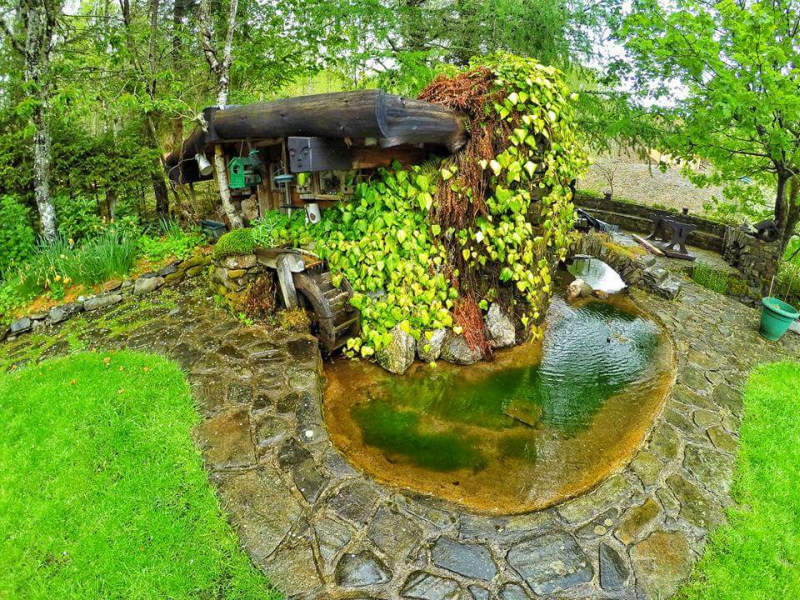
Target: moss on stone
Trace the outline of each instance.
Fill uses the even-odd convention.
[[[229,256],[251,254],[255,248],[255,243],[251,229],[234,229],[221,237],[214,247],[213,252],[214,259],[221,259]]]

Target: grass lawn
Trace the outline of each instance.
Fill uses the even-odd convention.
[[[241,549],[221,510],[191,439],[191,429],[198,420],[184,376],[174,364],[159,357],[133,352],[85,353],[28,367],[16,373],[0,375],[0,423],[4,424],[0,445],[0,598],[83,598],[184,598],[201,599],[278,598]]]
[[[714,533],[690,583],[680,596],[687,599],[717,600],[780,599],[800,598],[800,414],[800,363],[783,362],[759,367],[752,373],[745,390],[745,416],[741,432],[741,449],[738,457],[734,488],[734,494],[739,506],[727,512],[729,524]]]

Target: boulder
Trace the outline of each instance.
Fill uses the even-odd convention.
[[[446,336],[446,331],[444,328],[440,328],[433,331],[430,339],[425,338],[421,339],[417,346],[417,353],[420,360],[427,362],[432,362],[437,360],[441,354],[442,346]]]
[[[456,364],[465,365],[469,365],[479,361],[482,357],[481,349],[474,349],[470,348],[464,336],[456,334],[449,329],[443,342],[440,359]]]
[[[91,311],[95,310],[116,304],[122,301],[123,298],[121,294],[105,294],[107,295],[96,296],[88,299],[84,302],[83,306],[86,311]]]
[[[137,279],[134,285],[134,294],[138,295],[151,292],[161,287],[165,281],[163,277],[157,276]]]
[[[592,289],[582,278],[576,278],[573,282],[569,284],[567,291],[567,299],[572,300],[582,297],[589,297],[592,293]]]
[[[224,259],[223,266],[228,269],[248,269],[254,267],[257,261],[255,254],[245,254],[247,255],[231,256]]]
[[[510,346],[514,344],[516,339],[514,326],[511,320],[497,303],[492,303],[485,318],[485,325],[489,335],[489,340],[492,346],[496,348],[501,348]]]
[[[11,335],[16,335],[28,331],[32,328],[32,320],[28,317],[23,317],[11,323],[9,329]]]
[[[397,326],[391,332],[392,340],[385,348],[378,353],[378,362],[382,367],[391,372],[397,374],[403,374],[411,365],[414,362],[416,342],[412,336]]]
[[[77,314],[83,310],[83,305],[78,303],[67,303],[67,304],[56,306],[50,309],[49,313],[51,324],[56,324],[66,320]]]

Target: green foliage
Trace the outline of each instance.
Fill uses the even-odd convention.
[[[194,229],[187,231],[181,228],[177,222],[170,220],[161,220],[155,236],[141,236],[138,241],[141,256],[152,261],[160,261],[169,257],[184,259],[191,255],[194,249],[204,243],[204,237],[201,231]]]
[[[752,373],[744,391],[744,419],[740,434],[740,443],[733,489],[734,502],[727,512],[728,523],[711,534],[711,538],[690,582],[677,597],[686,600],[759,600],[765,598],[800,598],[800,521],[797,517],[797,510],[800,505],[800,488],[796,484],[796,475],[800,470],[800,445],[794,442],[800,437],[800,425],[797,419],[797,391],[800,386],[800,363],[784,362],[759,367]]]
[[[3,275],[9,267],[15,264],[19,264],[33,254],[35,247],[35,235],[30,223],[29,211],[13,196],[0,196],[0,281],[2,281]]]
[[[695,282],[704,287],[718,293],[725,294],[728,288],[728,273],[721,269],[715,268],[714,266],[697,259],[693,267],[692,274],[692,278]]]
[[[97,212],[97,202],[84,196],[73,197],[61,195],[54,198],[54,203],[58,217],[58,231],[61,237],[78,241],[93,236],[103,228],[103,222]]]
[[[236,255],[251,254],[255,248],[255,243],[251,229],[234,229],[220,237],[213,249],[213,258],[220,259],[229,256]]]
[[[775,216],[785,240],[793,233],[794,223],[787,223],[786,182],[800,170],[800,73],[791,66],[800,63],[800,31],[788,14],[798,15],[800,5],[796,0],[737,2],[729,0],[709,4],[700,0],[682,0],[673,6],[654,0],[636,0],[621,32],[621,36],[632,59],[631,66],[640,95],[649,99],[668,99],[675,107],[671,109],[655,109],[660,126],[665,130],[665,145],[671,155],[685,160],[686,173],[695,183],[725,185],[727,199],[739,199],[746,203],[764,204],[761,185],[775,189]],[[696,173],[689,166],[698,159],[708,161],[714,169],[709,173]],[[675,100],[675,79],[685,86],[683,98]]]
[[[185,379],[176,365],[158,357],[128,351],[110,354],[87,353],[37,364],[16,373],[0,375],[0,413],[6,433],[0,442],[0,487],[3,491],[0,529],[15,534],[0,538],[0,596],[19,598],[208,598],[249,599],[278,597],[241,549],[237,537],[225,519],[192,440],[192,431],[199,421]]]

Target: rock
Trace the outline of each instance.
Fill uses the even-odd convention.
[[[610,592],[621,591],[629,576],[629,570],[619,553],[613,548],[605,543],[601,543],[599,547],[599,568],[600,584],[603,589]]]
[[[662,463],[651,453],[643,450],[639,452],[630,464],[631,469],[639,478],[645,487],[653,485],[657,482],[660,472],[663,467]]]
[[[413,337],[397,325],[391,332],[392,338],[391,342],[383,349],[378,354],[378,363],[389,372],[397,374],[402,374],[410,367],[414,360],[416,343]]]
[[[507,583],[500,588],[499,596],[500,600],[528,600],[529,596],[520,585],[513,583]]]
[[[661,507],[655,500],[649,498],[642,504],[632,508],[623,516],[623,519],[616,531],[616,536],[623,544],[628,545],[632,542],[642,537],[642,533],[646,531],[656,520],[661,514]]]
[[[83,304],[84,309],[87,311],[92,311],[114,305],[122,301],[123,298],[121,294],[108,294],[87,299]]]
[[[368,523],[372,514],[373,507],[377,501],[378,496],[374,488],[364,481],[355,481],[344,485],[328,499],[328,506],[340,517],[362,527]]]
[[[336,566],[335,577],[337,584],[344,587],[357,588],[388,582],[392,576],[391,572],[375,555],[368,551],[363,551],[357,554],[344,554]]]
[[[489,340],[492,346],[496,348],[501,348],[510,346],[514,344],[516,339],[515,329],[512,321],[504,312],[498,303],[492,303],[484,320],[489,336]]]
[[[485,546],[461,543],[446,537],[440,537],[434,546],[432,552],[433,562],[439,567],[467,577],[489,581],[497,574],[497,569],[489,551]]]
[[[109,292],[114,291],[118,289],[122,286],[122,281],[117,279],[113,279],[104,283],[102,287],[105,292]]]
[[[562,505],[557,509],[560,515],[569,522],[574,524],[586,522],[606,510],[612,505],[633,493],[630,485],[623,475],[618,474],[610,477],[594,491],[579,497]]]
[[[490,594],[488,590],[480,586],[474,585],[469,585],[468,589],[473,599],[474,600],[490,600]]]
[[[324,518],[314,525],[321,556],[326,563],[330,564],[335,557],[350,541],[352,536],[348,528],[339,522],[329,518]]]
[[[47,318],[48,314],[49,313],[43,312],[35,312],[37,313],[32,313],[28,315],[31,320],[35,322],[37,321],[41,321]]]
[[[666,479],[667,486],[677,499],[681,506],[679,515],[693,525],[700,528],[707,529],[712,526],[722,523],[723,515],[720,507],[703,492],[694,485],[679,475],[675,474]]]
[[[571,535],[561,532],[555,532],[524,541],[512,547],[508,552],[507,559],[509,563],[526,581],[537,595],[545,595],[566,590],[576,585],[592,581],[594,571],[589,559]]]
[[[166,277],[175,273],[178,271],[178,266],[180,263],[180,261],[171,263],[158,271],[158,276],[167,278]]]
[[[244,269],[229,269],[227,272],[227,279],[237,279],[245,275],[248,272]]]
[[[407,556],[410,552],[422,539],[422,532],[419,526],[403,515],[395,512],[386,506],[381,506],[370,524],[367,534],[370,540],[384,553],[400,556]]]
[[[574,300],[581,297],[589,297],[592,293],[592,289],[582,278],[577,278],[569,284],[567,291],[567,296],[568,300]]]
[[[664,598],[671,597],[678,588],[681,582],[689,575],[692,564],[692,553],[687,539],[683,533],[658,531],[634,547],[631,553],[634,568],[637,577],[637,581],[644,589],[648,597],[655,598]]]
[[[198,435],[206,441],[203,450],[205,461],[207,466],[214,469],[240,468],[253,464],[255,460],[254,449],[250,434],[250,427],[249,412],[247,408],[235,408],[215,415],[201,424],[198,428]]]
[[[161,287],[164,283],[164,278],[154,274],[153,276],[145,278],[141,277],[137,279],[134,285],[134,294],[138,295],[151,292]]]
[[[297,521],[303,517],[303,512],[299,503],[282,481],[280,470],[269,465],[263,465],[256,470],[226,472],[216,478],[222,507],[237,527],[239,538],[253,560],[257,562],[272,554]]]
[[[689,443],[684,450],[684,465],[687,470],[695,475],[698,481],[702,482],[706,488],[720,495],[725,495],[729,491],[733,470],[733,463],[728,455],[717,450]]]
[[[27,316],[19,319],[11,323],[9,327],[9,331],[11,335],[17,335],[24,332],[30,331],[32,327],[32,320]]]
[[[249,221],[255,221],[259,216],[259,209],[257,200],[254,195],[241,202],[241,207],[242,215]]]
[[[725,430],[720,426],[709,428],[706,433],[712,443],[719,449],[734,455],[738,448],[738,442],[736,438]]]
[[[270,574],[270,583],[274,584],[278,589],[290,592],[287,596],[294,598],[320,598],[322,583],[317,572],[313,551],[310,544],[305,542],[301,542],[294,545],[285,545],[278,549],[269,559],[262,564],[262,568]]]
[[[453,600],[459,589],[458,583],[451,579],[441,577],[422,571],[417,571],[410,574],[404,584],[401,593],[405,598],[410,598],[420,600]]]
[[[443,343],[446,335],[446,330],[442,328],[432,331],[430,339],[424,338],[417,345],[417,352],[419,359],[425,362],[433,362],[440,358]]]
[[[223,260],[223,266],[228,269],[248,269],[254,267],[257,263],[257,257],[253,254],[246,254],[248,255],[232,256],[228,257]]]
[[[482,357],[480,349],[473,349],[469,347],[464,336],[456,334],[449,329],[443,343],[440,358],[445,361],[456,364],[465,365],[469,365],[479,361]]]
[[[53,325],[64,321],[79,313],[84,310],[83,305],[78,303],[68,303],[63,305],[54,307],[50,309],[49,313],[50,320]]]

